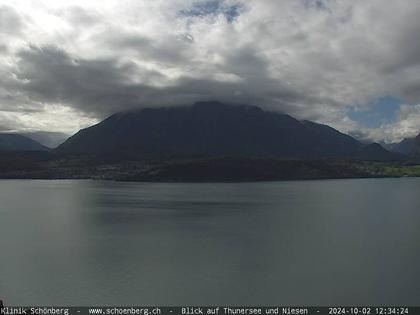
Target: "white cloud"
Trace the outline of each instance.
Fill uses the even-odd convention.
[[[83,113],[77,112],[70,107],[59,105],[43,105],[42,110],[32,111],[0,111],[0,124],[2,132],[23,132],[44,131],[59,130],[62,132],[70,134],[77,130],[94,124],[98,122],[95,118],[87,116]]]
[[[380,141],[384,139],[388,142],[398,142],[405,138],[415,137],[419,134],[420,128],[420,105],[401,105],[399,110],[395,121],[391,123],[387,123],[382,125],[378,128],[370,129],[366,129],[365,132],[367,137],[376,141]]]

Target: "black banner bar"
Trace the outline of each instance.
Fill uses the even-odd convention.
[[[392,306],[362,306],[358,307],[352,306],[340,306],[326,307],[272,306],[257,307],[249,306],[196,306],[174,307],[159,307],[150,306],[144,307],[120,306],[116,307],[110,306],[75,307],[55,306],[5,306],[0,309],[0,315],[17,315],[21,314],[32,315],[175,315],[240,315],[264,315],[268,314],[285,315],[382,315],[403,315],[408,314],[415,315],[420,314],[420,307]]]

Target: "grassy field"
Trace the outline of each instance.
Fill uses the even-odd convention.
[[[355,165],[361,170],[367,172],[373,176],[398,177],[402,177],[406,176],[411,177],[420,177],[420,164],[413,164],[397,162],[360,162]]]

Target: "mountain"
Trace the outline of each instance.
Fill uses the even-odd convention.
[[[0,151],[47,151],[48,148],[33,140],[24,136],[17,134],[0,134]]]
[[[405,138],[400,142],[396,143],[392,143],[384,145],[385,148],[392,152],[395,152],[407,155],[411,154],[414,149],[416,145],[416,141],[415,138]]]
[[[395,152],[403,154],[407,156],[411,159],[416,159],[416,160],[420,159],[420,134],[416,136],[418,137],[412,138],[406,138],[401,141],[402,142],[388,144],[384,146],[390,151]]]
[[[34,132],[22,133],[21,135],[36,141],[45,146],[49,148],[54,148],[56,147],[65,141],[69,136],[68,134],[57,132],[44,132],[40,131],[38,132]]]
[[[359,149],[359,151],[357,155],[359,159],[366,160],[401,160],[406,156],[401,153],[393,152],[391,152],[387,150],[379,144],[377,143],[372,143],[370,144],[364,145],[363,147]]]
[[[265,111],[258,107],[246,105],[230,105],[214,101],[197,103],[192,106],[153,108],[114,114],[98,124],[79,131],[56,149],[57,153],[75,155],[116,156],[123,158],[160,158],[183,157],[234,156],[315,159],[334,157],[345,157],[370,159],[370,150],[364,150],[364,145],[353,138],[327,126],[308,121],[300,121],[288,115]],[[390,153],[383,149],[384,156],[379,156],[376,150],[371,159],[390,159]]]
[[[413,158],[417,160],[420,160],[420,133],[415,139],[415,144],[413,149],[411,153],[410,154],[410,158]]]

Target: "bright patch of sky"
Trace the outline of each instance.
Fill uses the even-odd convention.
[[[307,8],[325,9],[329,8],[328,7],[328,1],[330,0],[302,0],[304,4]]]
[[[385,124],[389,124],[397,119],[397,114],[401,104],[402,104],[402,101],[394,97],[388,96],[389,97],[384,97],[377,100],[364,107],[364,109],[359,109],[356,107],[349,110],[348,113],[349,118],[360,124],[361,126],[369,128],[377,128]]]
[[[204,17],[210,15],[214,15],[223,14],[226,18],[228,22],[232,22],[236,17],[240,15],[241,5],[237,4],[227,4],[222,0],[208,0],[206,1],[195,1],[190,8],[181,10],[180,14],[185,16]]]

